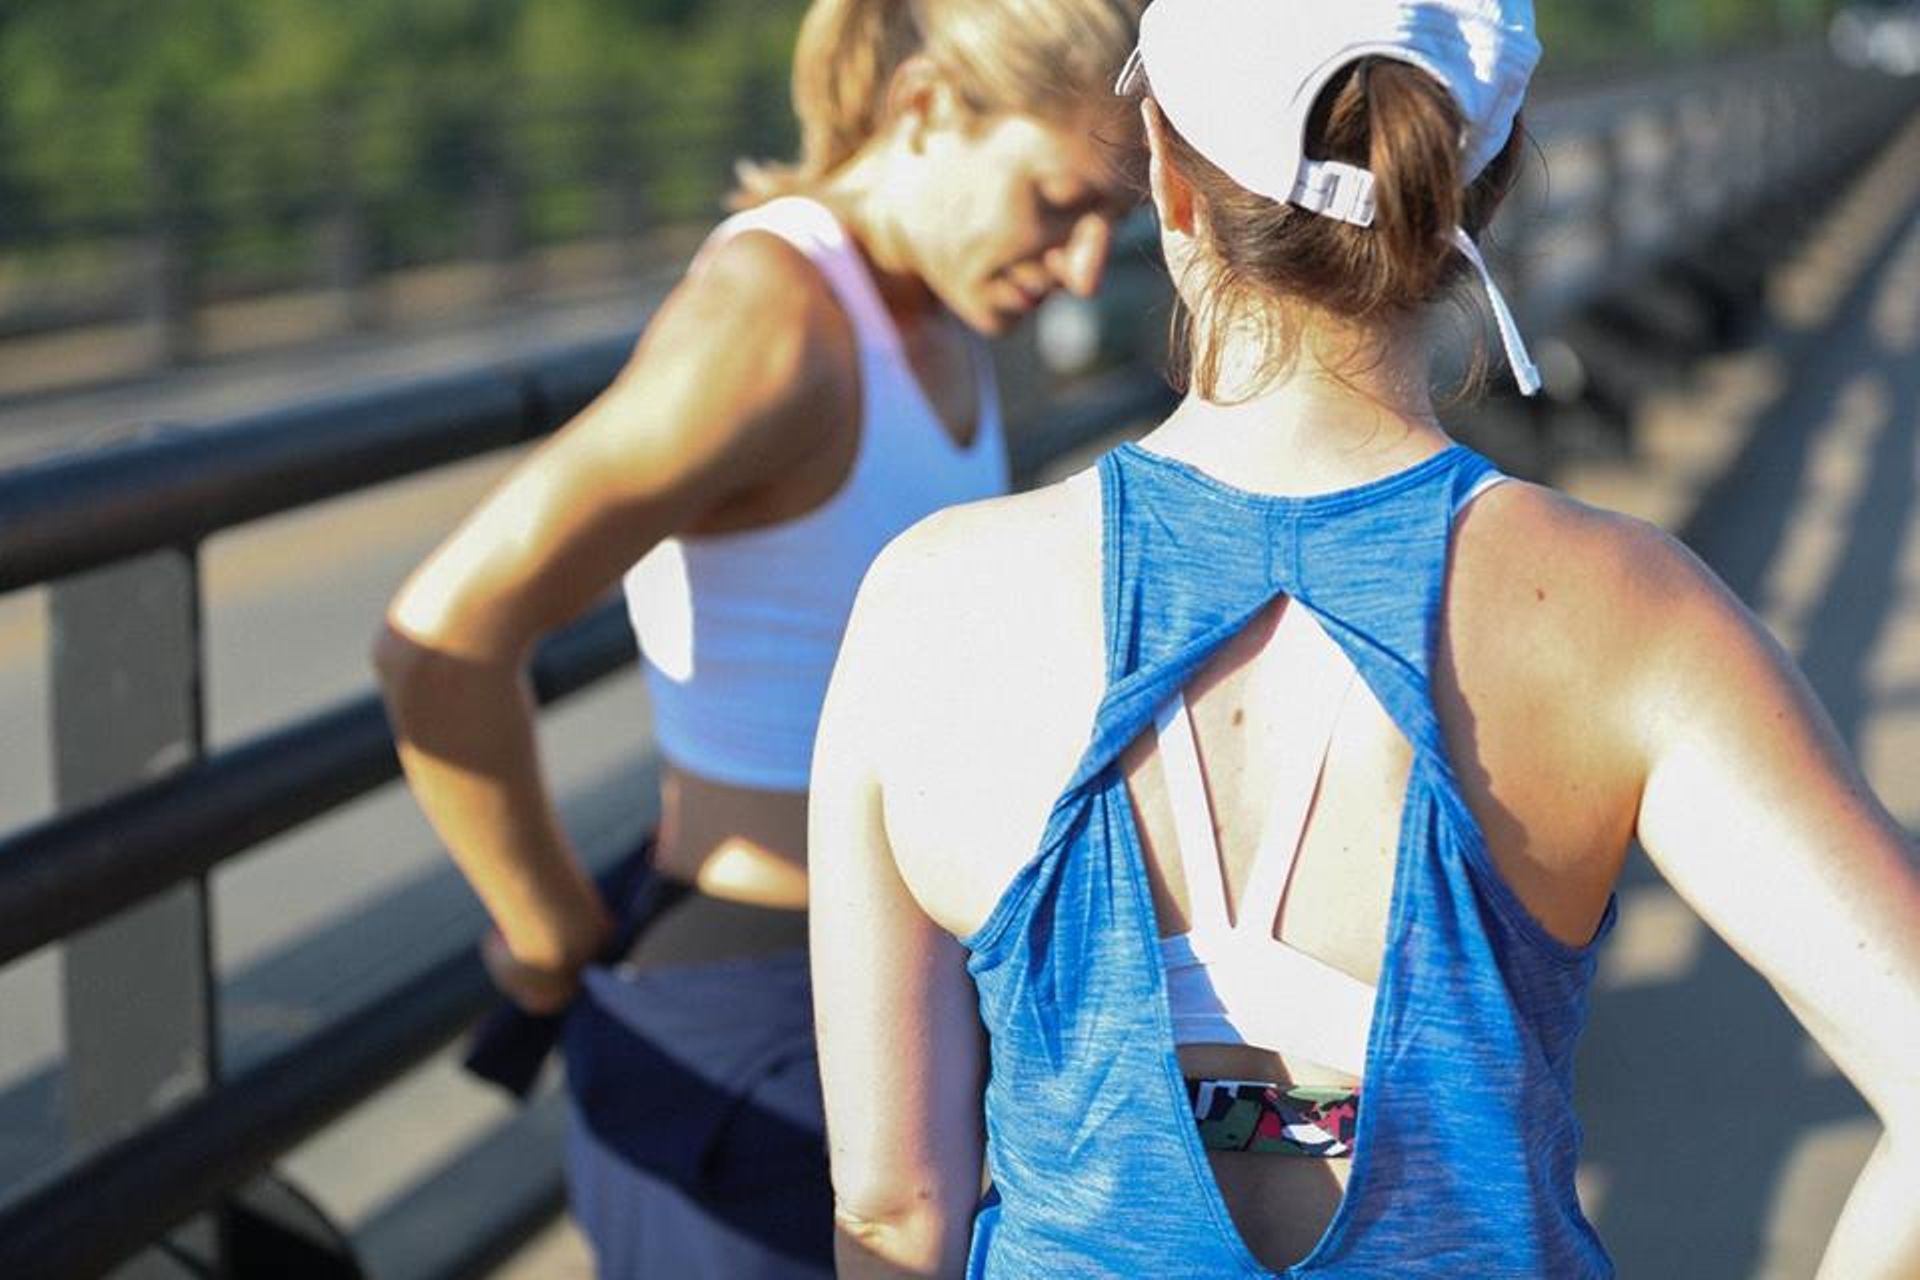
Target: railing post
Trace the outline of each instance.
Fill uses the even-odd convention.
[[[50,587],[52,730],[56,801],[62,812],[84,807],[179,769],[201,755],[203,737],[198,570],[193,552],[162,551],[60,581]],[[67,1055],[65,1096],[68,1128],[75,1145],[86,1149],[113,1142],[209,1087],[218,1074],[208,893],[204,881],[195,880],[66,940],[62,956]],[[116,1275],[116,1280],[179,1276],[174,1265],[150,1254]],[[192,1254],[213,1258],[220,1249],[209,1223],[190,1226],[180,1242]]]
[[[322,107],[323,119],[318,123],[325,140],[322,165],[327,191],[321,236],[327,286],[340,297],[340,323],[349,330],[370,329],[377,321],[369,288],[370,264],[369,237],[356,160],[359,118],[352,103],[338,99]]]
[[[488,112],[473,150],[478,162],[477,189],[478,240],[481,256],[489,265],[492,276],[491,291],[494,301],[508,301],[525,294],[533,283],[523,220],[525,212],[516,152],[515,128],[522,116],[512,101],[502,101]]]
[[[152,359],[161,367],[186,363],[196,355],[194,262],[182,134],[186,118],[180,110],[158,110],[148,126],[146,152],[149,212],[144,257],[144,317],[152,333]]]
[[[86,807],[178,770],[204,754],[198,559],[193,549],[157,552],[53,583],[49,589],[55,792],[61,811]],[[198,877],[65,941],[62,957],[67,1056],[65,1097],[67,1125],[73,1146],[85,1151],[111,1144],[215,1085],[220,1073],[210,898],[205,877]],[[151,1250],[113,1272],[114,1280],[298,1275],[316,1280],[363,1280],[349,1240],[299,1191],[271,1173],[240,1187],[218,1213],[195,1220],[170,1234],[163,1249]]]
[[[622,274],[637,274],[646,264],[641,247],[642,235],[649,219],[647,192],[644,180],[645,164],[639,122],[642,113],[631,90],[606,95],[595,107],[590,118],[597,119],[598,163],[602,184],[606,232],[615,245],[615,259]]]

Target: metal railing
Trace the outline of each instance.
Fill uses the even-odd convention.
[[[69,951],[69,1075],[78,1100],[95,1106],[90,1151],[0,1207],[0,1276],[88,1276],[136,1254],[194,1215],[219,1208],[289,1148],[446,1043],[484,1002],[485,980],[468,954],[454,955],[280,1055],[231,1075],[221,1071],[205,902],[207,874],[271,836],[314,819],[398,776],[383,716],[371,693],[219,752],[203,746],[199,630],[199,546],[222,529],[533,439],[566,419],[612,378],[626,344],[608,344],[524,369],[435,379],[394,392],[302,405],[208,428],[157,431],[133,443],[0,474],[0,593],[45,583],[51,600],[58,815],[0,839],[0,965],[58,941]],[[1838,75],[1823,59],[1797,54],[1736,71],[1643,85],[1541,108],[1532,127],[1558,171],[1594,169],[1522,205],[1502,229],[1521,309],[1536,330],[1552,327],[1666,258],[1726,243],[1745,225],[1809,201],[1915,104],[1910,86]],[[1165,387],[1135,365],[1086,384],[1015,434],[1016,474],[1030,478],[1044,462],[1167,403]],[[609,606],[549,641],[535,663],[541,701],[562,699],[632,658],[625,621]],[[1567,266],[1554,245],[1585,236],[1603,247]],[[1118,333],[1151,309],[1129,303],[1099,314]],[[156,1096],[184,1096],[184,1104],[155,1108]],[[1652,231],[1655,195],[1665,230]]]
[[[502,86],[493,93],[410,87],[350,102],[219,102],[172,110],[137,131],[116,118],[66,114],[56,121],[0,121],[0,156],[45,153],[48,134],[69,140],[57,153],[58,188],[87,192],[83,208],[50,193],[0,206],[0,340],[118,334],[117,342],[97,344],[98,376],[121,375],[254,347],[374,329],[456,306],[469,308],[605,278],[642,274],[674,249],[678,230],[703,220],[730,178],[733,155],[784,155],[792,141],[778,86],[751,75],[733,87],[691,83],[585,94],[576,86]]]
[[[1742,229],[1761,227],[1760,243],[1772,248],[1782,221],[1803,223],[1832,179],[1850,169],[1920,97],[1916,81],[1863,73],[1838,62],[1821,46],[1758,53],[1730,64],[1543,102],[1530,111],[1529,127],[1547,163],[1497,225],[1506,260],[1517,279],[1521,319],[1531,329],[1550,332],[1595,295],[1713,243],[1717,259],[1751,260],[1742,247]]]
[[[544,261],[567,282],[647,271],[647,235],[697,222],[726,183],[733,154],[784,154],[792,141],[778,86],[750,80],[728,95],[677,84],[670,100],[632,90],[583,99],[558,86],[436,101],[431,93],[359,103],[260,104],[168,116],[134,140],[62,120],[81,139],[63,164],[99,170],[88,190],[119,194],[78,219],[35,226],[0,208],[0,257],[12,255],[17,281],[45,280],[0,309],[0,336],[62,333],[81,326],[139,327],[145,368],[239,345],[376,327],[411,309],[407,279],[457,266],[463,284],[420,282],[422,298],[452,287],[469,306],[538,290]],[[1676,219],[1713,221],[1812,159],[1808,149],[1876,108],[1876,93],[1899,82],[1838,65],[1820,45],[1743,56],[1703,74],[1666,74],[1611,93],[1544,94],[1533,126],[1569,180],[1550,197],[1559,222],[1567,200],[1584,206],[1604,244],[1603,267],[1618,267],[1620,254],[1671,239]],[[206,308],[219,303],[282,300],[270,322],[208,325]],[[1576,292],[1571,281],[1541,282],[1548,317]],[[561,265],[560,249],[600,247],[578,271]],[[417,139],[403,154],[385,155],[387,134]],[[131,372],[125,343],[111,346],[116,373]]]
[[[86,645],[85,627],[67,624],[67,602],[111,591],[120,628],[157,636],[194,608],[199,543],[226,528],[535,438],[565,420],[613,377],[625,347],[588,351],[517,373],[436,379],[399,392],[295,407],[208,430],[161,432],[148,440],[0,474],[0,592],[49,582],[56,649]],[[130,1254],[268,1166],[274,1158],[444,1043],[482,1007],[486,983],[469,955],[451,958],[279,1057],[224,1080],[214,1066],[211,982],[207,977],[150,995],[204,1063],[193,1100],[152,1120],[122,1115],[136,1130],[0,1210],[0,1275],[89,1275]],[[122,779],[129,789],[0,839],[0,965],[85,930],[117,986],[151,979],[150,937],[140,929],[115,939],[115,918],[185,884],[204,894],[204,877],[232,857],[395,779],[398,766],[378,699],[371,694],[187,764],[157,780]],[[607,605],[543,644],[533,668],[542,704],[563,698],[632,660],[633,642],[619,608]],[[1121,374],[1019,441],[1014,465],[1028,476],[1046,459],[1166,400],[1159,379]],[[201,678],[192,627],[137,692],[142,699],[197,701]],[[122,708],[68,707],[56,688],[56,734],[127,733]],[[72,683],[98,686],[123,673],[75,658],[65,664]],[[205,957],[205,911],[173,923],[201,936],[191,949]],[[138,1056],[165,1059],[164,1046],[145,1040]]]

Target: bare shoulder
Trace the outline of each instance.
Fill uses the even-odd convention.
[[[1042,609],[1074,581],[1099,576],[1099,494],[1097,477],[1089,471],[1035,490],[952,507],[925,518],[892,542],[877,560],[869,576],[870,590],[899,609],[916,629],[951,626],[973,620],[991,621],[1010,610]]]
[[[732,237],[702,254],[661,306],[635,354],[638,363],[653,355],[664,355],[688,368],[715,361],[759,369],[763,375],[805,375],[810,365],[849,357],[854,345],[852,329],[824,275],[798,248],[772,233],[750,231]]]
[[[987,672],[996,656],[1011,659],[1016,649],[1037,661],[1068,620],[1092,613],[1097,625],[1100,560],[1099,482],[1092,472],[1083,473],[1040,489],[948,508],[917,523],[882,551],[867,576],[853,623],[878,644],[912,652],[916,668],[936,667],[952,681],[963,682]]]
[[[682,289],[705,305],[750,319],[775,322],[816,317],[824,309],[838,312],[838,302],[827,279],[807,255],[786,239],[770,232],[754,230],[733,235],[699,255],[685,277]]]
[[[1744,629],[1753,621],[1711,570],[1674,536],[1645,521],[1585,504],[1550,488],[1518,481],[1502,484],[1476,501],[1461,517],[1456,533],[1449,589],[1449,631],[1458,642],[1481,632],[1505,632],[1513,643],[1551,644],[1543,659],[1559,654],[1591,665],[1596,658],[1642,656],[1664,639],[1685,639],[1684,632],[1710,619]]]
[[[1096,669],[1100,653],[1100,504],[1098,478],[1087,472],[1038,490],[953,507],[922,520],[888,546],[869,572],[852,625],[864,635],[848,640],[887,652],[883,663],[895,680],[912,683],[911,696],[926,716],[959,716],[1005,699],[1031,708],[1029,685],[1041,686],[1084,661],[1090,643]]]
[[[1105,682],[1101,596],[1100,503],[1097,477],[1086,473],[1032,493],[955,508],[924,521],[892,544],[868,575],[843,657],[869,716],[866,736],[898,862],[924,907],[955,934],[970,932],[988,910],[997,885],[1035,845],[1051,805],[1082,752]],[[996,797],[992,807],[978,804],[982,794]]]
[[[1598,596],[1612,606],[1650,603],[1709,584],[1713,576],[1675,537],[1644,520],[1588,505],[1550,487],[1510,480],[1481,497],[1462,515],[1457,529],[1453,569],[1456,592],[1532,591],[1534,598],[1559,586],[1577,603]]]
[[[858,369],[852,329],[823,276],[799,250],[772,234],[748,231],[706,251],[660,305],[613,386],[568,428],[588,469],[613,484],[693,494],[701,511],[732,493],[773,481],[820,449],[852,420],[845,407],[858,396]]]
[[[1559,722],[1596,752],[1612,742],[1629,774],[1637,765],[1649,729],[1692,697],[1686,687],[1710,670],[1718,683],[1773,680],[1788,660],[1761,624],[1702,561],[1674,536],[1642,520],[1586,505],[1547,487],[1512,481],[1487,493],[1462,515],[1456,532],[1446,623],[1447,669],[1467,701],[1492,710],[1491,722],[1508,713],[1537,740],[1541,727]]]
[[[1677,690],[1700,682],[1689,672],[1747,670],[1753,688],[1782,662],[1759,625],[1676,538],[1638,519],[1591,507],[1548,488],[1512,481],[1485,493],[1458,519],[1444,620],[1434,671],[1434,696],[1467,799],[1479,817],[1496,864],[1539,920],[1569,944],[1591,936],[1637,822],[1641,799],[1665,724],[1686,711]]]

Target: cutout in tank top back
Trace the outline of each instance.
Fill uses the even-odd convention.
[[[1274,936],[1337,727],[1358,675],[1350,661],[1306,610],[1286,601],[1266,661],[1283,664],[1297,697],[1279,724],[1281,769],[1274,779],[1268,819],[1235,913],[1228,910],[1224,869],[1185,693],[1176,692],[1155,715],[1175,838],[1189,897],[1190,930],[1159,941],[1176,1044],[1252,1045],[1361,1077],[1376,989]]]

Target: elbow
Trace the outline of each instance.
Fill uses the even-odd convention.
[[[417,627],[401,617],[398,606],[390,610],[371,642],[369,658],[390,724],[397,738],[418,743],[442,739],[457,726],[500,725],[500,715],[514,715],[526,710],[525,653],[496,658],[479,651],[470,638],[448,631]]]
[[[959,1276],[959,1267],[947,1264],[935,1234],[909,1218],[872,1218],[836,1202],[834,1217],[836,1267],[840,1275],[906,1275],[924,1277]]]
[[[488,664],[456,656],[458,650],[450,638],[409,625],[401,619],[398,602],[384,618],[371,643],[368,657],[380,692],[397,727],[408,719],[410,710],[444,704],[449,700],[474,694],[476,681],[487,673]]]
[[[387,618],[372,639],[369,656],[378,693],[384,706],[389,726],[397,744],[411,739],[421,730],[423,716],[430,716],[433,696],[428,687],[433,679],[429,670],[433,656],[432,648],[410,636]]]
[[[391,611],[383,619],[372,640],[369,650],[369,661],[382,694],[390,704],[403,700],[409,688],[418,684],[434,654],[432,642],[415,637],[403,629]]]
[[[368,652],[368,660],[376,678],[383,688],[400,679],[408,663],[411,650],[416,647],[413,642],[398,632],[390,617],[383,620],[373,636]]]
[[[835,1198],[833,1215],[834,1230],[841,1249],[850,1247],[856,1254],[876,1260],[888,1258],[897,1252],[897,1239],[901,1225],[896,1222],[871,1216]]]
[[[959,1275],[964,1267],[971,1222],[970,1206],[949,1205],[932,1188],[895,1185],[883,1188],[875,1186],[862,1193],[850,1194],[836,1186],[834,1205],[834,1222],[839,1251],[923,1277]]]

